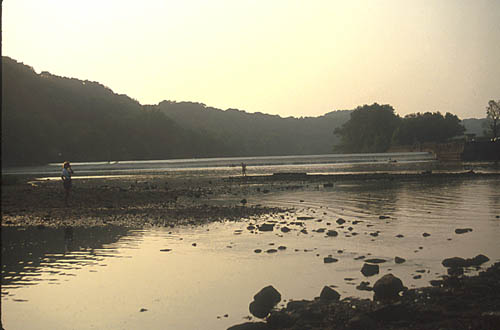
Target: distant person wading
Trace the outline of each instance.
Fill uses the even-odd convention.
[[[245,176],[246,176],[246,165],[245,163],[241,163],[242,171],[242,175]]]
[[[68,202],[70,191],[71,191],[72,183],[71,175],[74,173],[69,162],[65,161],[63,165],[62,175],[61,176],[63,183],[63,184],[65,191],[65,205],[68,206]]]

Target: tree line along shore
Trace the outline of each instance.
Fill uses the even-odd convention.
[[[250,113],[236,109],[221,110],[194,102],[163,101],[156,105],[144,105],[125,95],[118,95],[107,87],[93,81],[62,77],[45,72],[38,74],[30,67],[7,57],[2,57],[3,70],[2,121],[2,167],[69,161],[101,161],[257,156],[304,155],[329,154],[334,152],[349,153],[384,152],[395,146],[413,146],[425,143],[443,143],[454,137],[475,134],[477,141],[482,134],[491,135],[497,112],[493,111],[490,119],[475,119],[461,120],[451,113],[425,112],[399,117],[391,105],[372,104],[360,106],[355,109],[333,111],[318,117],[283,117],[259,113]]]

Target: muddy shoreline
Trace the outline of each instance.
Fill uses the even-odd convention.
[[[333,187],[337,182],[384,180],[392,181],[423,180],[446,180],[454,178],[473,179],[489,177],[500,177],[500,173],[476,173],[469,171],[456,173],[435,173],[427,172],[418,174],[372,173],[322,175],[308,175],[304,173],[280,173],[275,175],[215,177],[193,176],[176,177],[145,174],[122,177],[87,178],[75,179],[69,207],[64,206],[64,192],[61,182],[52,180],[39,181],[29,177],[2,177],[2,226],[47,226],[51,227],[119,225],[128,227],[159,226],[174,226],[178,224],[196,224],[224,220],[236,220],[282,212],[287,210],[260,205],[259,198],[264,194],[282,191],[301,189],[310,189],[318,186]]]

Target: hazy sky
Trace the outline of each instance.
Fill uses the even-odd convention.
[[[100,82],[118,93],[126,94],[144,104],[155,104],[163,100],[193,101],[224,109],[230,108],[288,116],[317,116],[336,109],[350,109],[375,102],[392,104],[400,115],[428,111],[452,112],[461,118],[484,117],[488,99],[500,99],[500,1],[494,0],[334,1],[252,0],[161,1],[89,0],[4,0],[3,5],[3,54],[32,66],[37,72],[48,71],[54,74]]]

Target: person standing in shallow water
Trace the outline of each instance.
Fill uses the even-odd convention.
[[[65,161],[63,165],[62,175],[61,176],[63,183],[63,184],[65,191],[65,205],[68,206],[68,202],[70,191],[71,191],[72,183],[71,175],[74,173],[69,162],[70,161]]]

